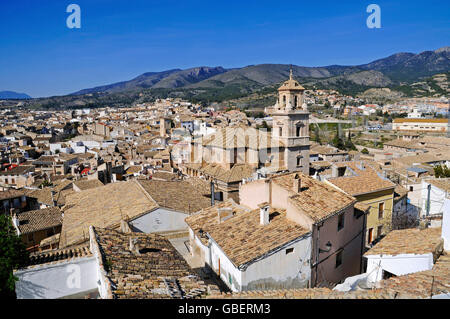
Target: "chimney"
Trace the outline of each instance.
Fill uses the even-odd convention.
[[[295,193],[299,193],[301,190],[301,180],[299,175],[297,174],[296,174],[293,181],[293,190]]]
[[[269,207],[270,207],[268,202],[265,202],[258,205],[258,206],[260,209],[260,223],[261,225],[265,225],[269,224]]]
[[[131,252],[136,255],[140,255],[139,249],[138,238],[129,237],[129,248],[130,252]]]
[[[51,196],[53,204],[53,206],[57,207],[55,206],[57,206],[57,202],[54,198],[54,196],[56,193],[55,191],[51,190]]]
[[[338,177],[338,171],[337,166],[333,164],[331,167],[332,171],[331,176],[333,178]]]

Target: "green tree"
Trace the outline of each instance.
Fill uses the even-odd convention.
[[[18,279],[13,274],[13,269],[19,269],[27,265],[29,258],[29,256],[21,239],[16,233],[15,229],[12,224],[10,217],[0,213],[0,298],[15,298],[15,283]]]
[[[450,177],[450,170],[447,166],[443,165],[438,165],[434,167],[434,171],[436,179],[437,178],[445,178]]]
[[[368,152],[367,148],[363,148],[361,151],[362,154],[369,154],[369,150]]]
[[[314,141],[320,144],[321,144],[320,134],[319,127],[316,125],[314,125]]]
[[[348,150],[356,150],[356,146],[354,144],[351,139],[351,132],[349,129],[347,140],[346,138],[345,144],[345,148]]]
[[[345,147],[344,143],[340,136],[339,131],[339,127],[337,127],[335,136],[334,137],[332,141],[333,146],[334,146],[339,149],[344,149]]]

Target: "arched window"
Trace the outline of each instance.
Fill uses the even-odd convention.
[[[284,94],[283,99],[283,104],[285,107],[286,103],[286,97]]]
[[[279,127],[279,136],[282,136],[282,127]]]
[[[294,98],[294,107],[297,107],[298,103],[298,98],[296,95]]]

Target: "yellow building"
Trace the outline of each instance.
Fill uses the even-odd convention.
[[[361,161],[348,162],[334,163],[332,167],[332,177],[327,180],[331,184],[356,198],[361,205],[366,205],[370,207],[370,211],[367,216],[366,227],[366,244],[370,244],[381,236],[387,234],[392,228],[392,217],[394,194],[395,184],[382,176],[376,169]]]

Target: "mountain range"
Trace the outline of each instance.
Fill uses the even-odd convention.
[[[82,90],[71,95],[79,95],[97,93],[113,93],[131,90],[154,89],[172,89],[183,88],[190,89],[209,88],[218,89],[233,86],[248,89],[260,88],[265,86],[278,84],[287,78],[291,67],[295,78],[308,85],[338,89],[342,86],[355,85],[358,91],[374,87],[390,87],[408,84],[441,72],[447,72],[450,68],[450,47],[444,47],[434,51],[425,51],[419,54],[409,53],[398,53],[363,65],[349,66],[334,65],[321,67],[306,67],[283,64],[266,64],[252,65],[240,68],[226,69],[220,66],[216,67],[201,66],[183,70],[177,69],[159,72],[151,72],[145,73],[131,80]]]
[[[12,91],[0,91],[0,99],[30,99],[32,98],[28,95],[24,93],[19,93]]]

